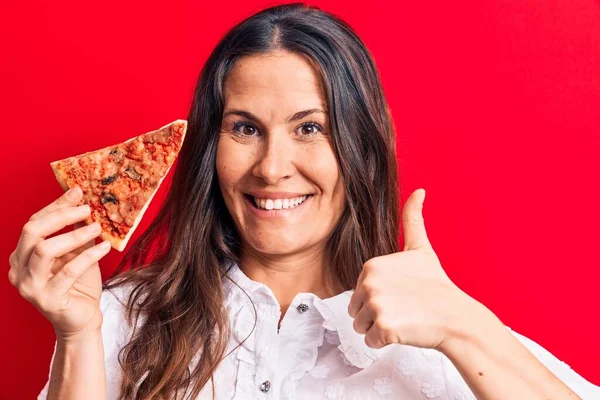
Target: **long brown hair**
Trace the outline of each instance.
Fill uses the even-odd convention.
[[[368,50],[353,30],[341,18],[312,6],[296,3],[267,8],[237,24],[220,41],[210,55],[200,74],[188,118],[188,130],[174,170],[172,186],[163,205],[152,224],[131,247],[112,276],[104,283],[104,290],[128,283],[132,288],[126,305],[128,322],[135,327],[141,314],[143,321],[118,356],[123,370],[120,399],[177,399],[188,391],[194,399],[209,381],[224,355],[230,335],[222,285],[227,276],[227,267],[238,261],[240,239],[220,193],[215,166],[216,149],[223,109],[222,85],[235,61],[246,55],[284,50],[305,56],[319,69],[328,102],[333,144],[346,194],[347,206],[328,244],[328,276],[336,280],[345,290],[354,288],[364,262],[373,257],[398,251],[399,197],[393,123],[374,62]]]

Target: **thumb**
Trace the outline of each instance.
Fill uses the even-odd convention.
[[[408,198],[403,209],[402,216],[402,220],[405,246],[404,247],[404,251],[409,250],[413,250],[425,247],[431,247],[425,228],[423,213],[422,213],[426,190],[422,189],[417,189]]]

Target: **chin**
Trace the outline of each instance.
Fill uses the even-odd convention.
[[[246,241],[250,248],[259,253],[267,255],[273,255],[282,256],[289,255],[301,252],[311,246],[311,244],[307,243],[297,236],[283,237],[279,235],[262,234],[259,239],[256,235],[253,239]]]

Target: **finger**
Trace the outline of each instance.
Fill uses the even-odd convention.
[[[84,249],[90,248],[91,247],[95,245],[95,240],[93,240],[96,236],[93,239],[88,242],[84,243],[81,247]],[[88,226],[83,222],[78,222],[74,224],[74,229],[76,230],[83,227]]]
[[[365,342],[367,346],[374,349],[378,349],[383,347],[387,344],[382,338],[381,330],[373,323],[366,333],[365,338]]]
[[[360,285],[353,293],[350,300],[348,307],[348,314],[353,318],[355,318],[359,311],[363,307],[364,299],[364,292]]]
[[[73,206],[77,205],[81,199],[82,195],[82,189],[77,186],[66,192],[56,200],[45,207],[31,216],[30,221],[37,219],[46,215],[53,211],[64,207]]]
[[[405,204],[402,214],[403,229],[405,246],[404,247],[404,251],[418,249],[425,247],[431,247],[426,231],[424,221],[422,210],[425,197],[425,189],[418,189],[410,195]]]
[[[109,241],[104,241],[84,251],[68,263],[53,277],[48,282],[48,286],[50,290],[54,290],[57,294],[61,295],[67,293],[79,278],[109,252],[111,247]]]
[[[16,286],[18,284],[19,278],[18,265],[18,261],[16,257],[16,253],[13,251],[9,258],[9,263],[10,267],[8,275],[9,281],[11,285]]]
[[[16,256],[21,262],[27,264],[34,248],[37,243],[43,240],[48,236],[62,229],[67,226],[83,220],[89,216],[91,211],[89,205],[85,205],[77,207],[65,207],[57,209],[44,216],[28,222],[24,226],[17,245]]]
[[[357,313],[353,323],[353,327],[356,332],[360,334],[366,334],[372,326],[374,321],[373,314],[368,307],[362,307]]]
[[[29,260],[29,267],[32,274],[36,274],[48,276],[51,271],[54,260],[64,255],[85,245],[96,237],[101,233],[101,226],[97,223],[93,223],[82,228],[41,241],[35,245]]]
[[[364,279],[367,274],[365,270],[365,266],[367,266],[370,260],[367,261],[367,262],[363,264],[361,272],[359,275],[356,286],[357,290],[360,287]]]

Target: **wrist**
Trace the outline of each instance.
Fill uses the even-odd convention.
[[[56,339],[58,344],[64,346],[73,347],[91,342],[95,342],[102,337],[101,328],[93,328],[84,330],[74,333],[67,333],[61,332],[55,329]]]
[[[504,328],[502,322],[484,305],[461,290],[461,295],[456,308],[457,312],[450,318],[450,322],[447,329],[444,341],[440,345],[438,350],[448,356],[453,350],[468,345],[480,345],[482,340],[490,333],[496,330],[500,327]]]

